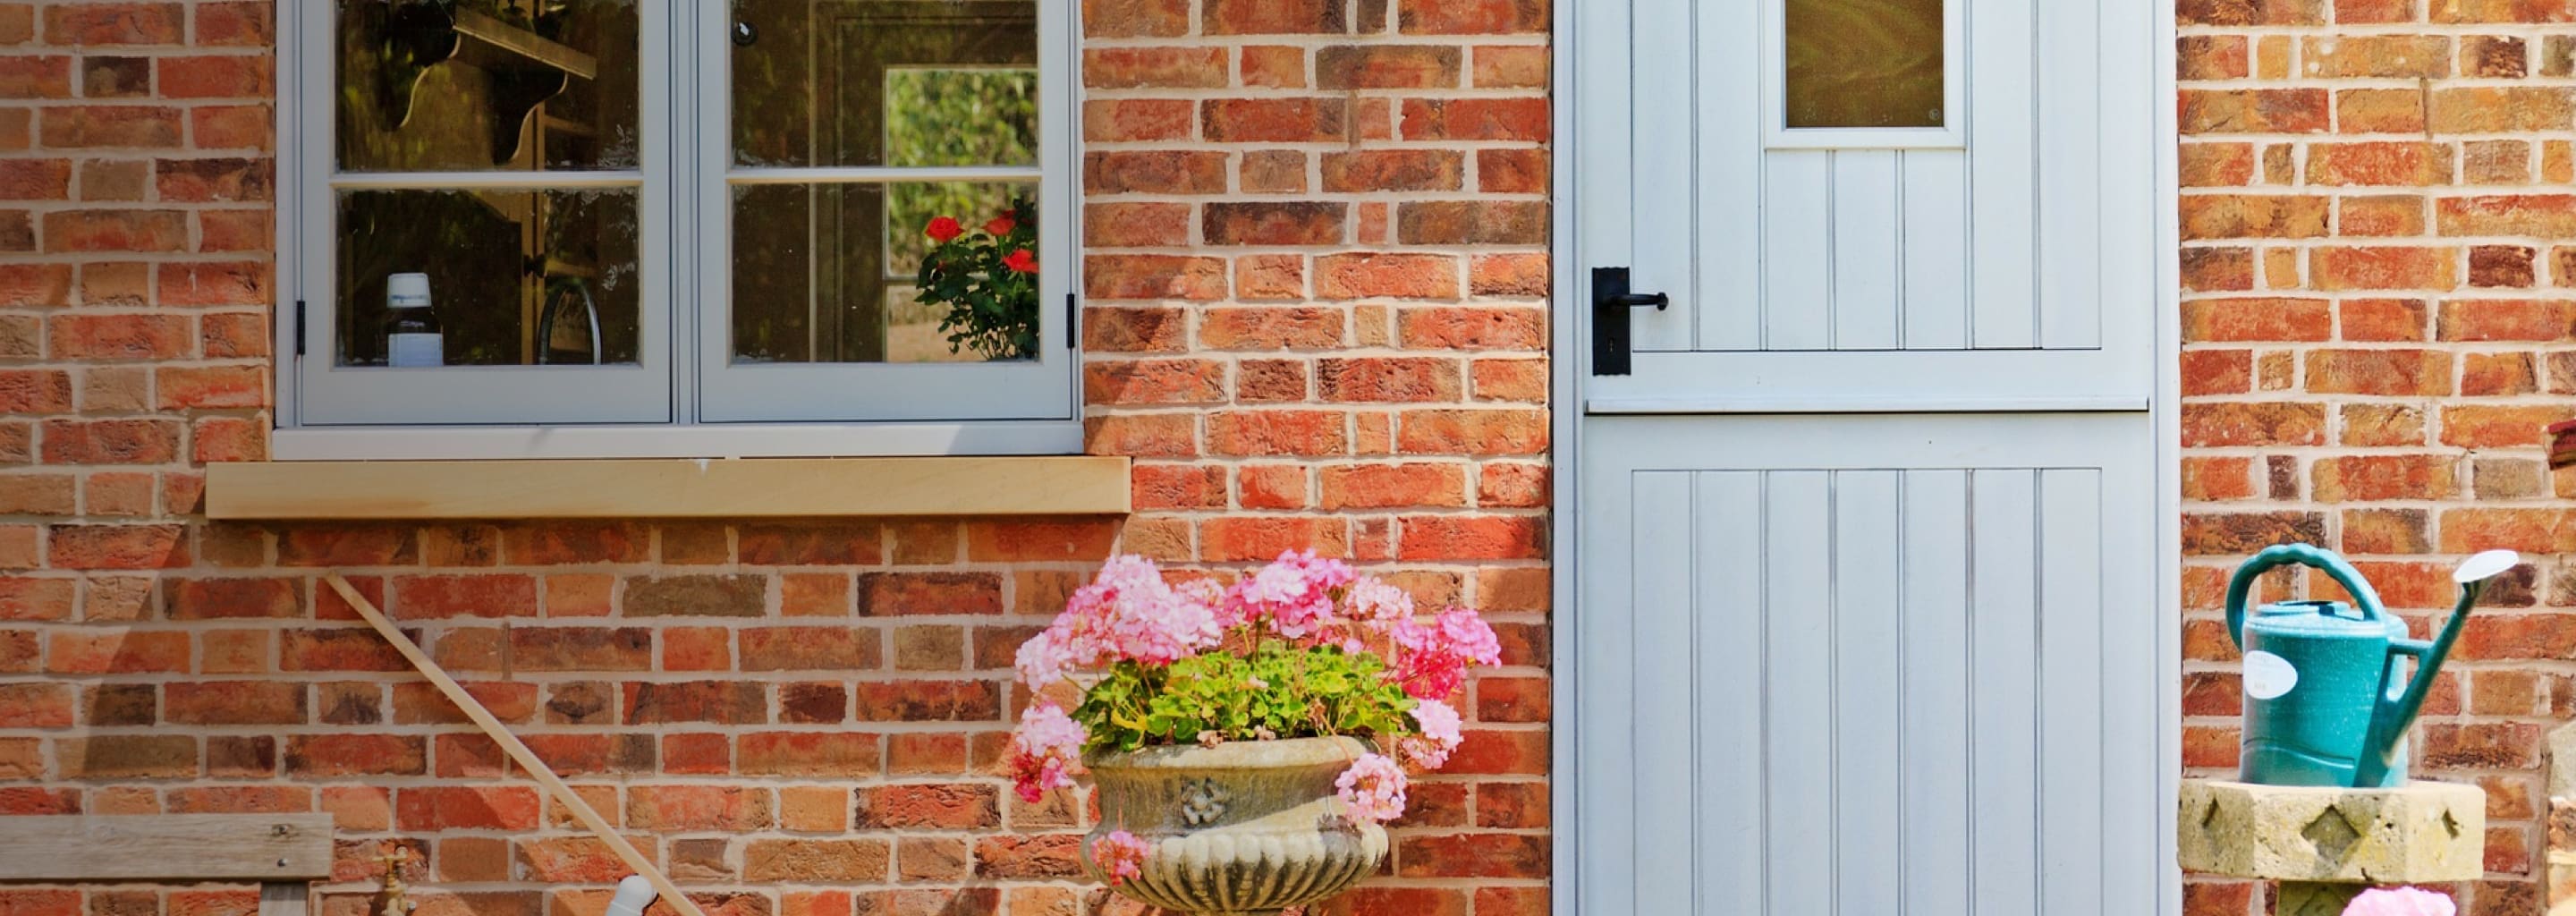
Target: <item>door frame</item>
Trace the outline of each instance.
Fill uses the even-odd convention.
[[[1584,150],[1576,109],[1584,56],[1577,3],[1554,3],[1551,38],[1553,110],[1551,364],[1551,673],[1552,708],[1559,711],[1551,723],[1551,912],[1573,916],[1626,916],[1581,913],[1578,879],[1580,798],[1577,748],[1584,737],[1577,692],[1577,628],[1565,622],[1579,599],[1579,489],[1590,352],[1589,264],[1577,232],[1583,200],[1578,197]],[[2150,11],[2154,97],[2151,181],[2155,181],[2153,366],[2148,422],[2153,432],[2155,598],[2158,617],[2158,796],[2174,798],[2181,778],[2180,630],[2181,616],[2179,361],[2181,352],[2178,127],[2175,107],[2176,0],[2154,0]],[[2174,858],[2175,810],[2163,805],[2158,812],[2159,913],[2179,914],[2182,877]],[[1813,405],[1778,405],[1771,412],[1813,410]]]

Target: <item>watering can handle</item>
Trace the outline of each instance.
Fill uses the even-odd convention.
[[[2244,563],[2233,575],[2226,596],[2227,632],[2240,649],[2243,643],[2242,630],[2248,597],[2254,583],[2264,573],[2281,565],[2300,564],[2324,571],[2350,594],[2366,618],[2376,620],[2385,619],[2386,615],[2374,590],[2355,568],[2334,552],[2304,543],[2275,545],[2262,551]]]

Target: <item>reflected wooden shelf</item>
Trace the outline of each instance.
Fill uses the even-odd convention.
[[[461,9],[453,12],[455,33],[468,41],[458,48],[458,58],[488,67],[504,62],[493,59],[495,52],[517,59],[507,64],[521,65],[533,63],[588,80],[597,78],[597,61],[593,56],[485,14]]]

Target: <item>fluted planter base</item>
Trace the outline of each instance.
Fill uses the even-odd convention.
[[[1312,903],[1340,894],[1379,869],[1390,845],[1382,826],[1349,819],[1333,783],[1368,747],[1356,739],[1340,737],[1145,749],[1134,753],[1098,755],[1086,761],[1101,791],[1102,823],[1083,843],[1083,863],[1094,879],[1109,882],[1093,852],[1100,838],[1123,829],[1150,846],[1140,875],[1114,885],[1115,892],[1163,909],[1224,916],[1273,916],[1283,909]]]

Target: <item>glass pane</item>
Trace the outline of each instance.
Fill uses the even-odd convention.
[[[733,354],[735,363],[808,362],[935,362],[1033,359],[1039,323],[1035,185],[1002,183],[899,183],[895,184],[749,185],[734,188]]]
[[[734,162],[740,166],[1033,165],[1036,160],[1036,2],[1026,0],[735,0],[732,67]]]
[[[339,0],[337,123],[340,167],[345,171],[466,171],[560,169],[632,169],[638,165],[637,10],[635,0]]]
[[[493,366],[635,364],[639,351],[641,292],[637,246],[637,194],[631,189],[511,190],[346,190],[338,195],[339,233],[337,354],[340,366]]]
[[[1789,128],[1896,128],[1944,126],[1944,0],[1786,0],[1786,123]]]

